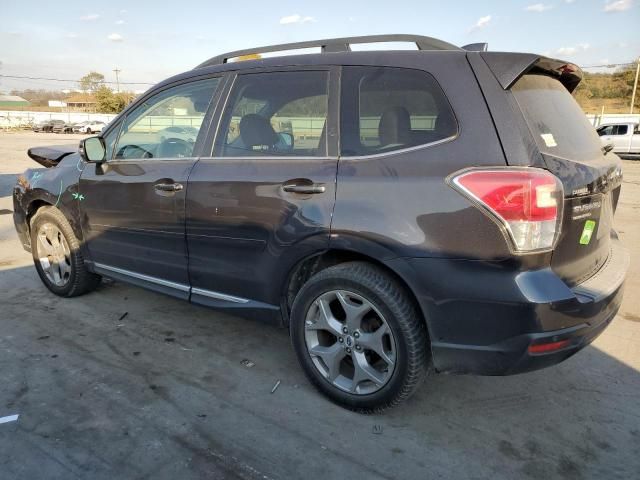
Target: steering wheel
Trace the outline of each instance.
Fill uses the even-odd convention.
[[[116,158],[121,159],[126,159],[149,158],[153,158],[153,154],[149,151],[137,145],[125,145],[117,152]]]
[[[185,140],[177,138],[167,138],[160,143],[157,150],[157,158],[181,158],[188,157],[192,155],[194,143],[189,142]]]

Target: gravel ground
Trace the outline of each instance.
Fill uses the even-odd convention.
[[[640,299],[640,162],[624,162],[625,183],[615,223],[633,256],[624,302],[617,318],[596,342],[564,363],[551,369],[510,377],[437,376],[430,378],[410,401],[382,416],[361,416],[332,405],[310,387],[298,367],[285,330],[222,314],[117,282],[105,282],[96,292],[75,299],[61,299],[50,294],[38,279],[29,254],[21,249],[12,224],[11,188],[18,173],[35,164],[25,155],[28,146],[75,142],[81,136],[0,132],[0,416],[20,414],[18,421],[0,424],[0,479],[148,479],[234,478],[245,479],[348,478],[354,479],[405,478],[549,479],[636,478],[640,469]],[[256,364],[249,369],[241,362],[247,358]],[[278,379],[282,382],[274,393],[270,392]]]

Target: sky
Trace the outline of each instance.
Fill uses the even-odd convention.
[[[325,0],[321,2],[242,0],[220,2],[213,0],[189,0],[166,2],[155,0],[63,1],[28,1],[0,0],[0,75],[10,75],[67,79],[72,81],[60,82],[0,77],[0,92],[28,88],[60,89],[77,87],[76,80],[93,69],[104,74],[107,81],[115,81],[114,69],[119,68],[121,82],[143,82],[122,87],[134,91],[140,91],[163,79],[191,68],[214,55],[234,50],[272,44],[345,36],[391,33],[407,33],[431,36],[459,45],[477,42],[488,42],[490,50],[534,52],[564,59],[585,66],[630,62],[640,57],[640,0],[518,0],[454,1],[408,0],[395,2],[372,0]]]

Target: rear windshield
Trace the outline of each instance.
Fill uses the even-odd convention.
[[[530,129],[537,142],[541,152],[560,157],[578,160],[589,160],[602,156],[601,143],[595,129],[589,122],[585,114],[571,95],[559,81],[547,76],[535,74],[524,75],[511,89],[524,115]]]

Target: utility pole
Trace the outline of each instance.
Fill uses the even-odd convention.
[[[121,70],[117,68],[113,70],[115,72],[116,78],[117,88],[117,92],[120,93],[119,78],[119,74],[121,71]]]
[[[639,57],[637,62],[637,66],[636,71],[634,84],[632,96],[630,110],[630,114],[633,114],[634,110],[634,106],[636,94],[640,72],[640,57]]]

